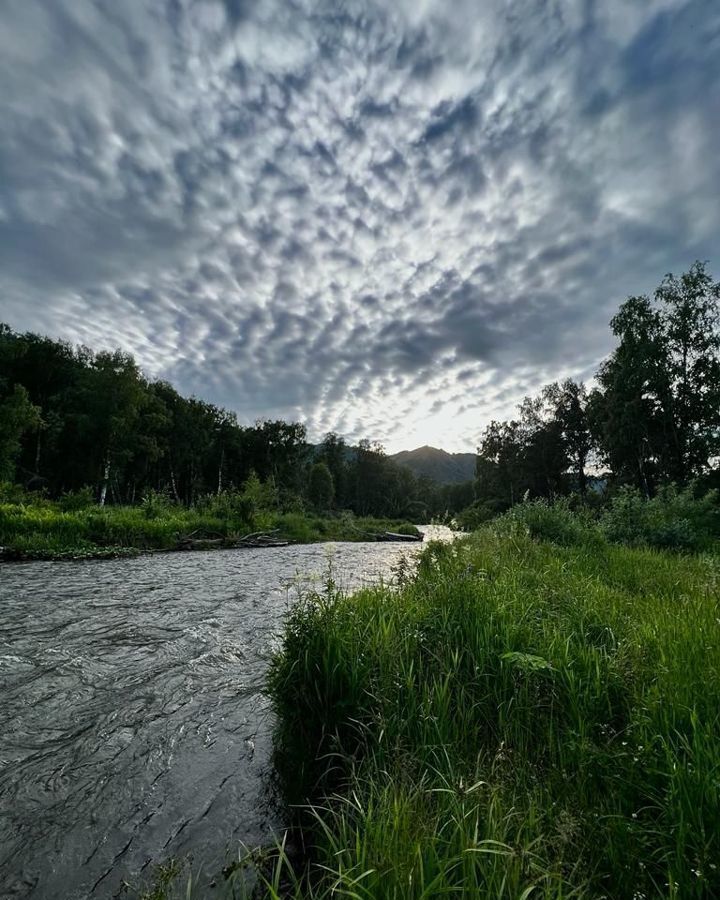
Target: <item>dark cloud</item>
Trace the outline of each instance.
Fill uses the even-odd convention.
[[[454,449],[474,446],[487,419],[510,414],[520,395],[555,377],[590,375],[610,346],[609,317],[626,294],[651,289],[664,273],[713,256],[720,229],[720,8],[709,0],[515,2],[397,4],[220,0],[113,3],[97,0],[8,0],[0,34],[0,319],[97,347],[120,345],[134,352],[147,371],[252,418],[278,415],[303,418],[315,435],[329,428],[383,438],[391,447],[433,442]]]

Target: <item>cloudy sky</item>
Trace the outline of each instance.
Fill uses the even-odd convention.
[[[329,430],[381,439],[391,451],[429,443],[451,449],[473,449],[488,419],[510,415],[521,396],[560,376],[589,377],[612,344],[607,322],[626,294],[652,290],[664,273],[707,258],[716,277],[720,268],[720,9],[718,0],[400,0],[391,3],[236,0],[3,0],[0,43],[0,321],[99,348],[121,347],[132,352],[148,374],[236,411],[243,422],[262,417],[302,419],[313,437]]]

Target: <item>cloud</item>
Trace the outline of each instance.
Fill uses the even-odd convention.
[[[180,389],[237,410],[242,419],[282,416],[306,420],[313,437],[330,428],[383,439],[391,449],[423,443],[471,449],[488,418],[509,415],[521,395],[556,377],[588,374],[612,345],[607,321],[626,294],[651,290],[664,273],[712,256],[720,229],[720,11],[704,0],[512,2],[409,3],[212,0],[113,4],[104,0],[9,0],[0,34],[0,319],[99,348],[122,345],[153,375],[173,380]]]

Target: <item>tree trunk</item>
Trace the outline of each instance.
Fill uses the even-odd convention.
[[[170,475],[171,485],[174,497],[176,503],[180,504],[180,498],[178,493],[175,475],[173,465],[171,460],[170,463]]]
[[[105,504],[110,474],[110,454],[108,450],[105,459],[103,474],[103,478],[101,484],[99,500],[99,504],[102,508]]]
[[[217,493],[218,497],[221,494],[223,485],[222,477],[224,460],[224,446],[221,450],[220,459],[218,470],[218,474]]]
[[[578,478],[578,486],[581,497],[585,498],[587,491],[587,476],[585,470],[585,459],[583,455],[578,462],[578,470],[577,474]]]
[[[40,466],[41,448],[41,439],[42,431],[41,426],[38,426],[37,433],[36,441],[35,458],[34,471],[35,475],[39,475]]]

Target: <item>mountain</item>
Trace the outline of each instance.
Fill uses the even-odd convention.
[[[440,483],[458,483],[474,479],[475,473],[476,453],[449,453],[441,449],[428,446],[424,446],[413,450],[396,453],[390,457],[395,462],[408,468],[417,476],[425,475]]]

